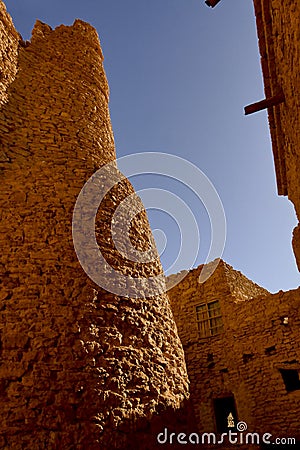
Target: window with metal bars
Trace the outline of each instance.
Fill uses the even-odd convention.
[[[200,338],[211,337],[209,336],[214,336],[223,332],[223,324],[220,305],[219,301],[217,300],[207,303],[199,304],[201,305],[196,306],[196,310],[197,324]]]

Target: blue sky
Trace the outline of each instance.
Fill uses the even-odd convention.
[[[277,195],[273,160],[266,111],[245,117],[243,107],[264,97],[252,0],[224,0],[214,9],[208,8],[202,0],[101,0],[69,0],[45,2],[36,0],[6,1],[7,8],[24,39],[29,39],[36,17],[54,27],[62,23],[71,24],[77,18],[90,22],[98,30],[105,59],[104,64],[111,91],[110,109],[118,157],[139,152],[166,152],[189,160],[207,175],[217,190],[224,206],[227,222],[227,238],[223,259],[254,281],[273,292],[298,287],[299,277],[291,246],[291,237],[296,221],[293,205],[285,198]],[[209,221],[205,210],[188,189],[160,176],[143,175],[131,180],[137,189],[156,187],[172,190],[190,206],[199,226],[201,237],[200,253],[193,266],[203,263],[210,243]],[[150,211],[149,216],[153,229],[162,229],[167,237],[167,246],[161,258],[165,269],[169,268],[178,251],[180,239],[178,226],[162,212]],[[182,259],[179,268],[188,269],[189,261]],[[194,242],[186,242],[187,248],[193,248]]]

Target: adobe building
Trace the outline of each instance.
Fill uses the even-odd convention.
[[[72,240],[72,216],[76,200],[83,186],[96,170],[111,162],[109,177],[119,177],[114,162],[116,157],[108,107],[108,87],[103,67],[103,58],[97,33],[90,25],[77,19],[71,27],[61,26],[54,30],[39,21],[35,25],[30,42],[23,42],[1,0],[0,5],[0,97],[1,101],[0,120],[1,155],[0,160],[1,192],[0,204],[2,217],[0,227],[1,256],[0,331],[0,449],[73,449],[148,448],[140,441],[145,441],[152,418],[168,412],[170,417],[188,396],[188,381],[182,346],[180,342],[167,295],[162,293],[150,297],[144,296],[142,288],[128,296],[121,296],[101,288],[88,277],[79,263]],[[123,177],[104,198],[97,214],[96,231],[97,242],[111,265],[129,280],[163,276],[158,254],[150,263],[128,262],[112,243],[110,227],[111,217],[123,199],[134,193],[131,184]],[[131,237],[136,249],[147,249],[151,244],[151,233],[145,212],[141,212],[132,223]],[[82,230],[82,249],[89,253],[89,242],[85,240],[85,230]],[[137,208],[139,200],[134,196]]]
[[[245,107],[245,114],[251,114],[267,108],[274,159],[278,194],[287,196],[293,202],[298,220],[300,221],[300,119],[299,111],[300,107],[300,75],[299,71],[300,59],[299,31],[300,27],[300,4],[298,0],[253,0],[254,5],[265,93],[265,99]],[[297,264],[300,272],[300,222],[293,231],[292,242]],[[206,0],[205,2],[208,6],[214,8],[223,0]]]
[[[196,418],[198,433],[219,433],[228,432],[228,415],[232,414],[235,428],[238,422],[245,422],[249,433],[270,433],[275,438],[296,438],[300,443],[300,315],[300,289],[272,294],[255,284],[221,260],[213,275],[204,283],[199,282],[200,272],[208,268],[201,266],[190,271],[187,276],[168,292],[178,329],[179,335],[183,345],[190,382],[190,395]],[[227,440],[220,448],[231,448]],[[170,283],[177,275],[170,275]],[[247,446],[242,448],[259,448]]]
[[[185,353],[190,382],[191,399],[195,413],[199,432],[228,432],[229,426],[228,417],[231,412],[235,425],[240,421],[246,422],[249,432],[270,433],[275,437],[295,437],[299,447],[300,437],[300,331],[299,327],[300,289],[272,294],[255,285],[222,261],[213,275],[206,283],[199,283],[200,272],[206,269],[201,266],[190,271],[184,280],[168,292]],[[296,0],[283,2],[279,0],[254,0],[260,51],[266,98],[245,108],[245,113],[249,114],[267,108],[272,142],[278,191],[278,195],[286,195],[293,202],[298,219],[300,219],[300,47],[300,3]],[[293,247],[297,263],[300,271],[300,224],[293,231]],[[207,0],[208,6],[215,7],[222,0]],[[276,448],[290,448],[283,445]],[[170,281],[177,277],[173,274]]]
[[[298,220],[300,221],[300,100],[300,74],[299,70],[300,60],[300,38],[299,34],[300,24],[300,4],[298,0],[283,1],[279,0],[254,0],[258,36],[266,98],[269,104],[268,113],[277,180],[278,194],[287,196],[293,202]],[[293,231],[293,247],[298,267],[300,272],[300,223]]]

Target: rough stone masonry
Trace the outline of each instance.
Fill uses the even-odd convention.
[[[279,195],[287,195],[294,205],[298,221],[298,225],[294,229],[292,242],[297,264],[300,272],[300,174],[300,73],[299,69],[300,57],[300,4],[298,0],[283,1],[279,0],[254,0],[257,27],[265,91],[267,99],[283,91],[285,102],[268,109],[269,123],[274,157],[278,191]]]
[[[254,283],[225,263],[221,261],[211,277],[203,284],[199,284],[199,276],[204,268],[200,266],[190,271],[185,278],[169,291],[169,296],[183,346],[190,380],[190,394],[196,418],[198,432],[203,433],[220,431],[218,424],[220,418],[226,422],[230,410],[226,412],[226,401],[232,402],[230,406],[235,419],[235,425],[239,421],[245,421],[249,432],[255,432],[260,434],[269,433],[275,438],[293,438],[300,442],[300,349],[299,328],[300,288],[286,292],[270,293]],[[260,447],[247,445],[237,447],[246,450]],[[219,447],[227,450],[233,447],[226,442]],[[218,303],[217,314],[209,307]],[[212,445],[207,445],[200,448],[209,449]],[[203,325],[207,328],[203,334]]]
[[[54,30],[39,21],[35,25],[30,42],[24,42],[16,31],[4,5],[0,1],[1,60],[0,98],[2,107],[0,113],[1,151],[0,161],[1,191],[1,213],[0,238],[1,242],[0,367],[0,449],[88,449],[133,448],[128,444],[130,433],[141,431],[157,413],[178,408],[188,395],[188,382],[182,347],[166,293],[150,298],[132,298],[117,296],[100,288],[89,279],[79,264],[72,242],[72,215],[76,199],[85,182],[100,167],[116,158],[108,107],[108,87],[103,67],[103,58],[97,33],[90,25],[78,20],[70,27],[60,26]],[[128,180],[122,180],[103,201],[96,222],[97,240],[108,260],[129,277],[146,277],[163,273],[158,257],[153,263],[129,264],[110,242],[110,228],[107,224],[120,202],[134,191]],[[148,248],[151,236],[146,214],[142,212],[132,224],[131,236],[137,249]],[[140,445],[136,434],[136,449]]]

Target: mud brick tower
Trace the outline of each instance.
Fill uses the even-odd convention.
[[[0,380],[0,449],[91,449],[130,448],[130,433],[135,432],[136,449],[143,425],[159,412],[176,409],[187,396],[188,384],[183,352],[166,293],[151,298],[118,296],[100,288],[90,280],[79,264],[72,241],[72,215],[76,199],[86,181],[100,167],[116,158],[108,107],[108,87],[102,63],[103,59],[97,34],[91,26],[78,20],[71,27],[61,26],[54,30],[40,22],[36,22],[31,41],[25,43],[16,31],[4,5],[0,1],[1,60],[0,98],[1,102],[0,122],[1,142],[0,171],[1,181],[1,227]],[[158,258],[152,263],[126,265],[117,249],[109,244],[109,219],[120,202],[134,190],[126,179],[116,185],[104,200],[97,226],[97,238],[108,260],[132,277],[145,277],[162,273]],[[132,222],[132,238],[137,249],[147,248],[151,236],[146,214],[140,213],[138,219]]]

